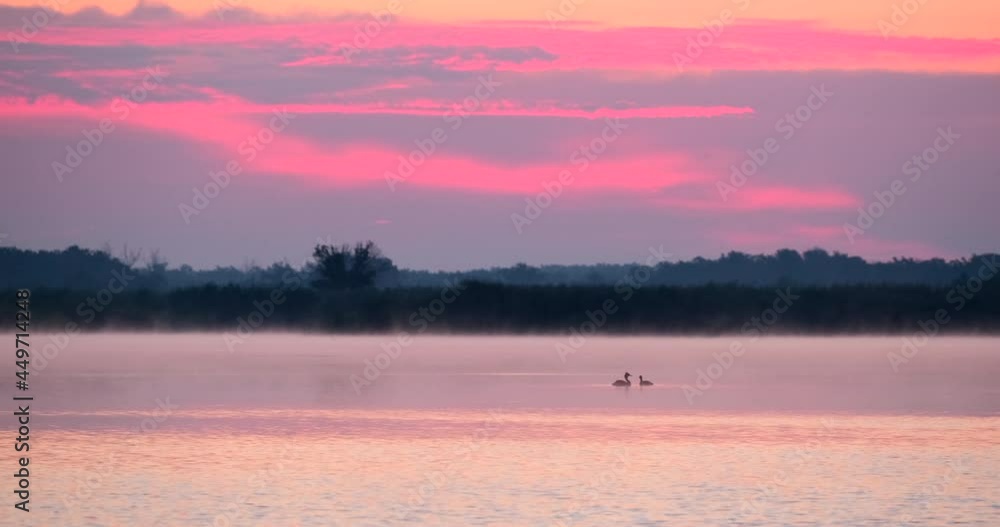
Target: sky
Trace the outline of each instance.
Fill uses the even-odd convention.
[[[990,0],[850,0],[838,3],[785,0],[514,0],[484,3],[449,0],[359,0],[351,2],[226,0],[152,2],[50,0],[0,3],[0,151],[3,161],[0,244],[36,249],[104,246],[155,249],[171,264],[204,267],[303,260],[314,244],[374,240],[400,267],[461,270],[494,265],[641,261],[654,247],[679,260],[735,250],[755,253],[821,247],[871,259],[957,257],[1000,249],[994,205],[1000,191],[1000,3]]]

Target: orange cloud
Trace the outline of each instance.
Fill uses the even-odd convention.
[[[559,2],[541,3],[537,0],[515,0],[487,3],[446,0],[399,0],[398,14],[408,18],[452,24],[489,20],[525,22],[541,21],[547,29],[552,19],[558,27],[599,23],[606,26],[673,26],[700,28],[705,21],[718,18],[723,10],[728,9],[757,18],[789,21],[814,19],[835,28],[854,31],[877,31],[879,21],[891,21],[895,6],[905,2],[804,2],[800,0],[725,0],[709,2],[665,2],[661,0],[624,0],[617,2]],[[952,0],[948,2],[925,2],[916,12],[906,16],[899,28],[899,35],[956,38],[998,38],[1000,33],[995,21],[1000,19],[1000,4],[991,0]],[[232,20],[238,18],[238,10],[252,10],[265,16],[310,18],[345,14],[345,4],[326,0],[301,0],[291,3],[262,0],[162,0],[164,4],[190,16],[203,16],[210,20]],[[386,12],[389,0],[351,0],[349,9],[364,18],[375,12]],[[111,13],[122,15],[134,11],[136,0],[93,0],[87,5],[95,5]],[[55,8],[70,12],[81,8],[80,4],[50,2]],[[6,0],[8,5],[27,6],[40,4],[39,0]]]

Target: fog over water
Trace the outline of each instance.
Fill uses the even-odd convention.
[[[756,340],[739,336],[710,338],[594,337],[579,341],[567,337],[418,336],[401,346],[397,336],[332,336],[260,333],[228,346],[223,334],[108,334],[74,335],[64,349],[35,374],[33,387],[47,410],[86,410],[144,408],[150,401],[167,396],[187,408],[224,406],[228,408],[521,408],[634,409],[679,411],[907,413],[929,414],[996,415],[1000,410],[1000,352],[995,338],[935,337],[911,351],[903,337],[767,337]],[[612,389],[609,384],[628,371],[634,376],[631,389]],[[638,388],[638,374],[655,383],[653,387]],[[48,337],[35,337],[42,347]]]

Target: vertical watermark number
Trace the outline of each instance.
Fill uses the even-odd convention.
[[[13,491],[19,501],[15,502],[14,507],[25,512],[29,512],[30,494],[29,446],[29,412],[32,396],[27,395],[29,388],[28,380],[29,352],[30,291],[25,288],[16,291],[15,300],[17,308],[15,316],[15,378],[15,385],[19,394],[13,397],[14,404],[17,408],[13,413],[17,421],[17,434],[14,445],[18,465],[15,473],[16,487]]]

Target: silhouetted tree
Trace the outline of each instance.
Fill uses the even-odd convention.
[[[530,285],[544,282],[542,273],[536,268],[523,263],[518,263],[510,268],[502,269],[498,270],[499,278],[505,283],[519,284],[526,285]]]
[[[363,243],[359,242],[355,245],[350,262],[350,268],[349,272],[351,287],[357,288],[374,286],[377,269],[377,261],[383,256],[380,250],[371,240]]]
[[[161,257],[158,250],[153,250],[150,254],[149,261],[139,276],[138,286],[153,289],[159,289],[166,288],[168,284],[167,279],[167,261]]]
[[[315,287],[322,289],[346,289],[350,283],[348,274],[350,254],[349,246],[345,244],[339,247],[332,245],[325,245],[319,244],[314,248],[313,257],[317,276],[313,283]]]
[[[383,256],[381,250],[371,241],[357,243],[353,248],[346,244],[340,246],[319,244],[314,248],[313,255],[317,277],[314,281],[314,285],[319,288],[337,290],[366,288],[374,286],[378,272],[394,268],[389,260]]]

